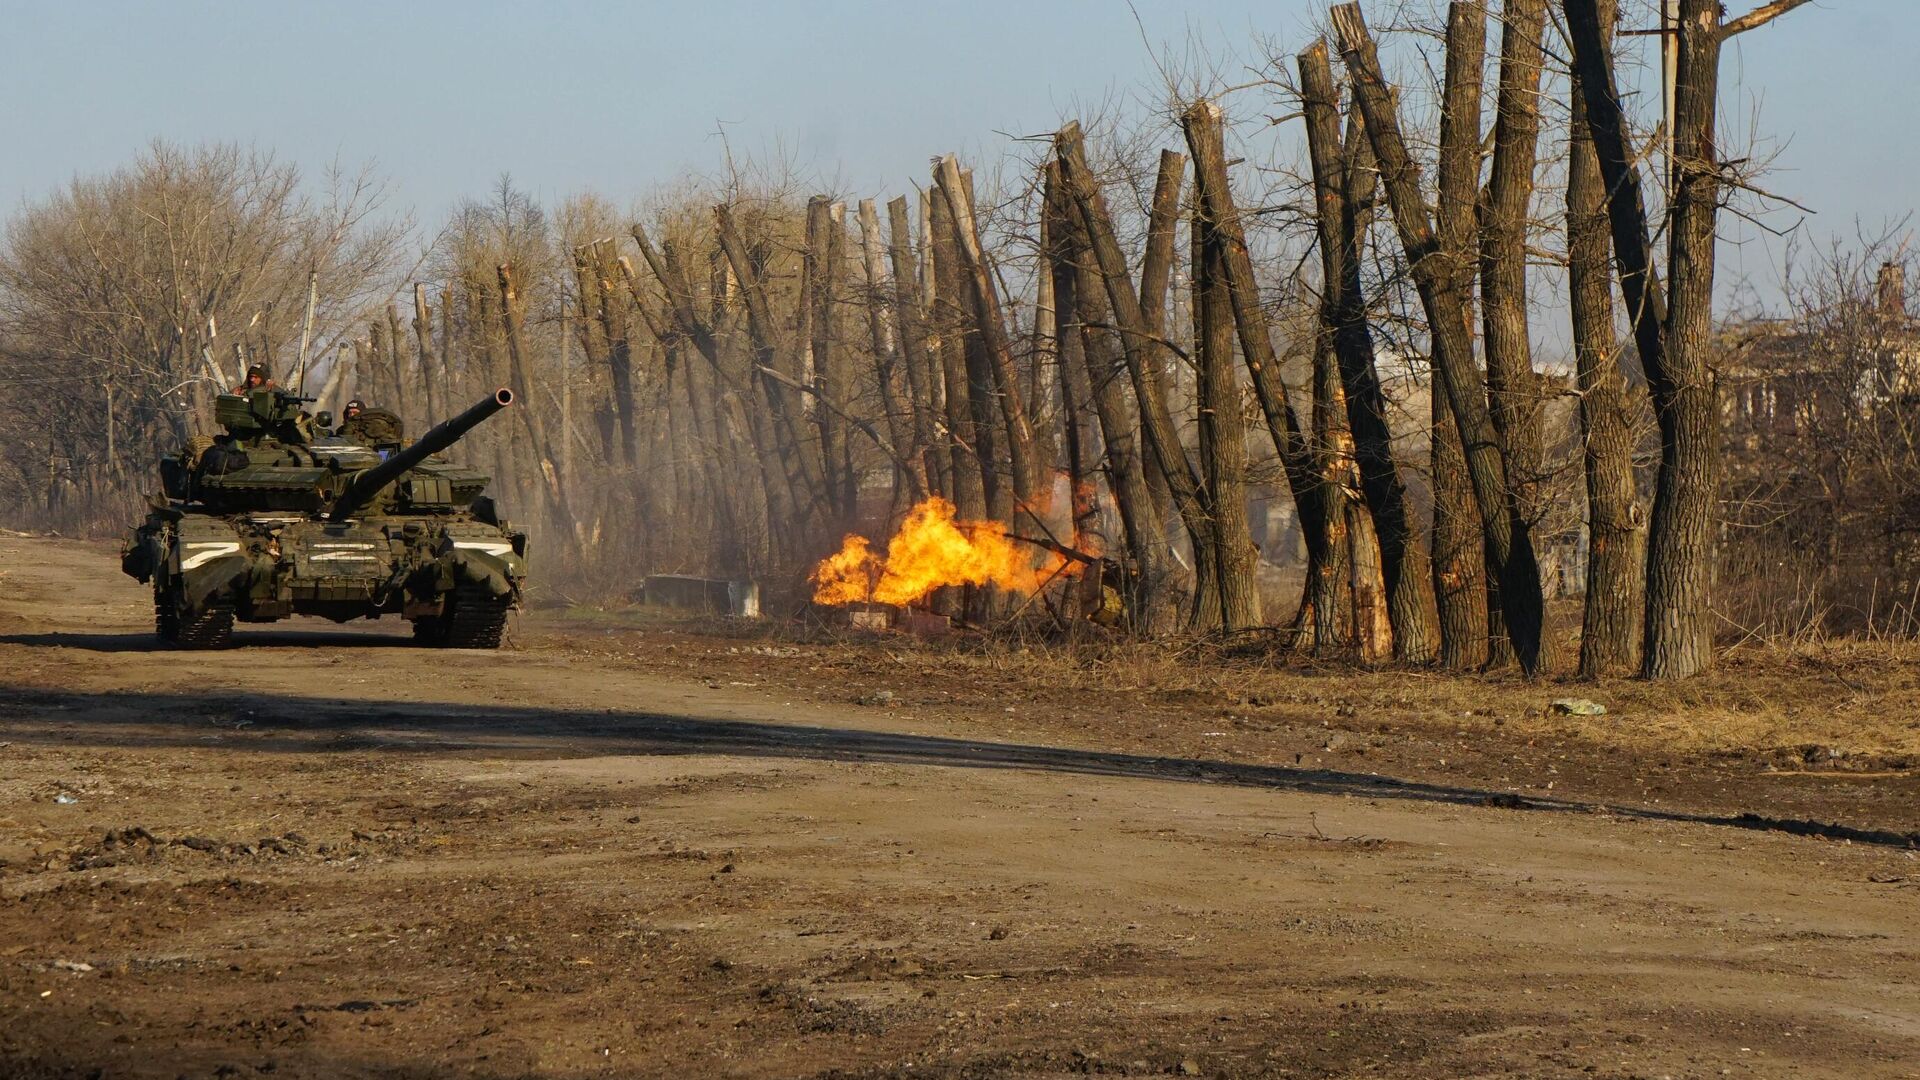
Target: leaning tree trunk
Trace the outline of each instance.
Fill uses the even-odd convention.
[[[991,459],[982,456],[971,396],[966,360],[967,314],[960,301],[950,212],[945,199],[935,197],[927,205],[932,234],[928,250],[934,288],[929,300],[934,347],[945,393],[945,429],[951,464],[953,500],[961,519],[984,520],[988,517],[988,486],[993,477]]]
[[[1229,634],[1261,625],[1261,608],[1257,582],[1258,552],[1249,532],[1245,491],[1247,453],[1241,394],[1234,361],[1234,315],[1228,276],[1225,239],[1202,203],[1195,204],[1189,240],[1194,268],[1193,276],[1199,449],[1206,496],[1212,519],[1220,627]]]
[[[910,476],[904,478],[896,472],[889,517],[898,509],[902,483],[910,479],[915,490],[927,491],[924,462],[907,413],[911,398],[904,400],[901,391],[899,336],[889,314],[891,310],[890,289],[885,286],[884,258],[876,205],[870,198],[858,203],[857,215],[861,236],[861,261],[866,290],[863,302],[867,312],[870,345],[873,353],[875,382],[879,390],[889,437],[896,449],[906,458]]]
[[[1134,388],[1149,456],[1167,481],[1170,493],[1192,543],[1196,577],[1195,625],[1205,626],[1217,605],[1203,600],[1215,587],[1213,522],[1203,496],[1202,481],[1180,442],[1163,393],[1159,393],[1149,373],[1161,361],[1162,345],[1148,330],[1125,258],[1119,246],[1105,201],[1086,159],[1079,123],[1071,122],[1056,135],[1055,144],[1064,183],[1085,232],[1122,343],[1127,369]]]
[[[1042,212],[1039,228],[1041,253],[1046,263],[1040,272],[1047,286],[1043,295],[1051,304],[1051,349],[1060,400],[1061,446],[1068,471],[1070,522],[1073,546],[1080,551],[1104,554],[1112,547],[1099,528],[1098,454],[1092,418],[1092,384],[1088,375],[1075,278],[1060,213],[1056,165],[1050,161],[1043,170]]]
[[[1332,12],[1394,217],[1433,336],[1434,353],[1460,433],[1489,548],[1500,569],[1501,596],[1507,629],[1524,672],[1535,674],[1540,667],[1544,634],[1543,603],[1537,562],[1527,521],[1521,516],[1507,481],[1504,449],[1489,417],[1482,379],[1474,363],[1468,314],[1462,305],[1461,283],[1471,280],[1471,263],[1464,266],[1437,244],[1428,208],[1420,189],[1419,170],[1409,156],[1400,132],[1397,110],[1381,71],[1378,56],[1357,4],[1341,4]]]
[[[949,495],[950,460],[938,451],[933,418],[936,398],[933,393],[934,381],[940,377],[929,354],[925,310],[913,254],[907,204],[903,196],[889,201],[889,256],[893,274],[893,305],[909,399],[913,444],[916,448],[917,473],[925,478],[927,490]]]
[[[447,417],[445,403],[437,389],[444,362],[444,357],[436,354],[433,347],[431,311],[426,299],[424,284],[414,283],[414,304],[415,314],[413,322],[417,345],[417,361],[420,369],[427,423],[435,424]]]
[[[635,430],[631,325],[615,297],[611,282],[614,272],[610,257],[595,244],[592,251],[598,302],[592,313],[606,342],[612,402],[621,435],[622,458],[630,468],[638,464],[637,438]]]
[[[970,291],[971,309],[979,339],[990,365],[992,390],[1005,428],[1014,497],[1027,514],[1037,513],[1032,503],[1039,486],[1040,464],[1035,437],[1020,390],[1001,305],[978,233],[970,187],[962,182],[956,159],[951,154],[941,159],[937,171],[938,188],[951,216],[960,273]]]
[[[1351,115],[1344,146],[1340,137],[1338,101],[1325,43],[1317,41],[1297,58],[1314,177],[1324,293],[1320,317],[1337,359],[1363,492],[1375,526],[1396,659],[1423,664],[1435,656],[1434,602],[1427,558],[1411,524],[1404,486],[1394,453],[1385,395],[1377,371],[1359,270],[1377,182],[1361,121]]]
[[[749,378],[758,383],[770,408],[780,458],[785,464],[795,506],[795,524],[808,531],[832,508],[819,441],[804,431],[804,406],[797,366],[791,355],[778,347],[778,332],[760,269],[737,226],[729,206],[720,203],[714,209],[716,232],[739,285],[748,315],[749,334],[753,348],[753,369]]]
[[[404,419],[409,417],[411,396],[408,392],[405,360],[400,321],[396,309],[389,301],[385,306],[385,356],[394,396],[393,403],[394,411]]]
[[[1140,306],[1146,331],[1158,341],[1165,340],[1169,294],[1186,158],[1176,151],[1161,150],[1153,195],[1148,208],[1147,227],[1139,277]],[[1145,471],[1155,522],[1165,543],[1174,517],[1173,498],[1165,476],[1150,464]],[[1168,400],[1167,355],[1162,351],[1160,361],[1146,373],[1159,400]],[[1144,445],[1144,432],[1135,432],[1134,444]]]
[[[1584,677],[1637,669],[1640,657],[1645,540],[1643,515],[1632,464],[1633,434],[1627,381],[1620,367],[1609,264],[1611,249],[1604,189],[1581,91],[1576,87],[1571,99],[1568,178],[1566,188],[1570,312],[1579,399],[1587,505],[1588,550],[1579,670]],[[1598,20],[1603,50],[1610,49],[1615,0],[1601,0]]]
[[[1313,459],[1285,386],[1253,271],[1241,215],[1233,199],[1227,169],[1220,108],[1211,102],[1199,102],[1182,113],[1182,125],[1194,160],[1198,198],[1220,246],[1225,280],[1243,358],[1271,437],[1280,458],[1307,545],[1310,578],[1339,561],[1328,546],[1328,522],[1331,518]]]
[[[851,471],[847,466],[847,432],[840,416],[814,399],[840,400],[843,392],[835,329],[842,229],[831,197],[817,194],[808,201],[799,313],[802,322],[796,337],[803,356],[796,376],[813,392],[803,409],[817,427],[828,504],[840,529],[852,526]]]
[[[1084,386],[1101,429],[1108,480],[1130,561],[1129,611],[1135,626],[1152,634],[1170,620],[1172,604],[1167,596],[1171,561],[1163,521],[1158,515],[1147,477],[1152,468],[1145,462],[1138,435],[1139,427],[1126,395],[1126,363],[1105,300],[1105,288],[1068,192],[1058,159],[1047,164],[1046,183],[1055,244],[1052,266],[1056,300],[1067,333],[1077,336],[1077,350],[1061,346],[1062,364],[1084,364],[1084,370],[1070,370],[1067,377]]]
[[[543,418],[529,389],[522,315],[511,269],[508,264],[502,263],[497,266],[502,322],[514,392],[525,404],[518,412],[527,435],[542,483],[552,521],[557,528],[583,545],[586,538],[576,535],[579,524],[569,506],[566,491],[560,482]]]
[[[630,266],[623,260],[617,262],[635,307],[663,349],[681,335],[691,341],[718,385],[731,382],[722,365],[718,344],[711,324],[694,308],[691,285],[678,258],[672,259],[653,245],[642,225],[634,224],[630,233],[663,291],[670,325],[659,325],[651,318]],[[796,490],[790,474],[780,467],[772,405],[764,398],[765,381],[750,376],[743,386],[733,386],[760,479],[768,526],[769,555],[780,559],[799,547],[793,534],[799,526]]]

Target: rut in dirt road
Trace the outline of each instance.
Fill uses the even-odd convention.
[[[0,717],[54,707],[76,718],[57,738],[71,744],[85,727],[103,735],[95,745],[146,747],[192,745],[198,725],[184,721],[173,735],[155,717],[227,716],[244,724],[248,749],[287,752],[365,748],[417,751],[661,755],[717,754],[971,768],[1001,768],[1264,788],[1308,794],[1416,801],[1516,810],[1608,815],[1620,818],[1757,830],[1899,848],[1920,848],[1920,834],[1752,814],[1716,815],[1543,797],[1473,787],[1426,783],[1367,773],[1136,754],[762,721],[726,721],[652,713],[460,706],[369,700],[346,705],[277,695],[217,696],[118,693],[92,694],[27,693],[0,703]]]

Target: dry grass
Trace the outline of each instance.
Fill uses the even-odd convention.
[[[936,679],[956,705],[1033,701],[1127,714],[1127,710],[1361,728],[1382,724],[1449,735],[1500,732],[1508,738],[1567,737],[1638,751],[1698,755],[1774,753],[1785,760],[1800,752],[1843,767],[1907,767],[1920,759],[1920,643],[1840,640],[1749,647],[1724,653],[1714,671],[1679,683],[1652,683],[1626,677],[1584,682],[1565,675],[1528,682],[1513,671],[1458,675],[1423,669],[1364,669],[1346,662],[1317,660],[1266,641],[1227,647],[1208,641],[1043,643],[978,637],[925,641],[897,634],[862,634],[797,624],[754,625],[684,618],[663,624],[658,611],[631,618],[654,628],[666,625],[698,637],[779,641],[803,649],[805,669],[884,685],[925,685]],[[1550,703],[1564,697],[1590,698],[1607,706],[1606,716],[1561,716]],[[636,623],[609,612],[590,617],[595,627]]]

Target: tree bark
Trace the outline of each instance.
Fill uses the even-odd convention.
[[[1318,544],[1314,545],[1310,535],[1306,610],[1310,617],[1304,624],[1311,632],[1311,649],[1317,654],[1338,654],[1358,642],[1350,635],[1359,625],[1352,612],[1354,566],[1351,561],[1350,520],[1363,514],[1363,509],[1353,506],[1350,472],[1354,467],[1348,448],[1343,394],[1331,343],[1323,340],[1315,344],[1312,376],[1314,471],[1313,498],[1316,504]]]
[[[1158,393],[1148,373],[1161,361],[1162,343],[1148,330],[1125,258],[1118,244],[1103,196],[1086,160],[1079,123],[1071,122],[1056,135],[1055,144],[1065,186],[1080,219],[1116,323],[1141,416],[1141,425],[1150,457],[1164,478],[1193,545],[1196,578],[1196,599],[1203,598],[1214,588],[1212,555],[1216,550],[1210,514],[1202,495],[1202,481],[1179,441],[1164,395]],[[1206,625],[1210,609],[1203,599],[1198,599],[1192,610],[1200,625]]]
[[[1067,189],[1060,161],[1048,161],[1047,180],[1056,246],[1052,270],[1062,318],[1070,322],[1064,333],[1077,335],[1078,350],[1062,347],[1063,364],[1085,363],[1085,371],[1069,371],[1069,378],[1084,383],[1101,430],[1109,486],[1122,527],[1133,586],[1127,599],[1134,626],[1151,633],[1160,630],[1169,618],[1172,605],[1167,598],[1170,563],[1163,520],[1158,516],[1147,480],[1149,470],[1140,447],[1139,424],[1126,396],[1126,362],[1106,303],[1104,281],[1095,265],[1082,224]]]
[[[510,265],[502,263],[497,268],[502,320],[513,389],[526,406],[518,410],[540,473],[547,502],[554,524],[571,537],[579,525],[568,504],[567,495],[559,480],[544,422],[530,389],[530,381],[527,374],[521,312]],[[583,542],[584,537],[574,537]]]
[[[1436,372],[1430,374],[1432,523],[1432,573],[1440,630],[1440,664],[1452,670],[1474,670],[1486,665],[1489,659],[1489,591],[1486,583],[1487,551],[1477,505],[1442,378]]]
[[[1325,43],[1317,41],[1297,58],[1316,194],[1318,238],[1322,255],[1322,326],[1331,339],[1340,373],[1363,494],[1373,522],[1392,629],[1394,656],[1404,662],[1427,663],[1435,657],[1437,632],[1428,559],[1411,525],[1404,486],[1393,449],[1385,396],[1379,379],[1360,272],[1376,180],[1359,115],[1350,115],[1344,145],[1340,137],[1338,101]]]
[[[1028,513],[1034,513],[1032,502],[1039,485],[1039,458],[1035,437],[1020,390],[1002,308],[979,237],[970,188],[961,182],[961,174],[954,156],[942,157],[937,169],[937,187],[947,205],[955,236],[955,250],[961,275],[971,291],[970,306],[982,347],[991,366],[992,388],[1005,429],[1014,496]]]
[[[1540,488],[1545,469],[1539,427],[1540,398],[1531,361],[1526,289],[1526,245],[1529,211],[1533,195],[1539,125],[1539,93],[1546,0],[1507,0],[1501,17],[1502,33],[1491,168],[1480,210],[1481,309],[1484,332],[1488,392],[1492,419],[1506,449],[1506,476],[1523,519],[1536,526],[1544,513]]]
[[[1632,465],[1633,437],[1628,383],[1619,365],[1609,264],[1611,251],[1605,193],[1581,91],[1577,86],[1571,96],[1570,145],[1566,196],[1571,326],[1579,391],[1587,501],[1588,550],[1579,670],[1584,678],[1638,669],[1643,626],[1644,518]],[[1616,8],[1615,0],[1600,0],[1597,18],[1603,52],[1609,51]]]
[[[1513,652],[1496,605],[1498,564],[1492,562],[1482,523],[1484,512],[1467,471],[1465,451],[1437,362],[1432,367],[1432,464],[1435,498],[1434,577],[1443,633],[1443,654],[1449,668],[1479,667],[1493,663],[1496,651],[1509,661]],[[1461,318],[1471,325],[1474,300],[1470,267],[1474,258],[1481,151],[1481,118],[1487,15],[1483,2],[1453,2],[1449,8],[1445,52],[1445,74],[1438,160],[1436,233],[1440,247],[1451,256],[1461,276],[1455,286]]]
[[[1247,453],[1241,394],[1234,361],[1235,316],[1227,260],[1228,239],[1205,199],[1195,201],[1188,245],[1193,255],[1194,337],[1196,353],[1199,456],[1214,540],[1220,628],[1229,634],[1262,624],[1257,577],[1258,551],[1249,534],[1245,488]]]
[[[615,298],[612,281],[615,271],[608,256],[595,244],[591,249],[598,302],[593,312],[607,346],[607,358],[614,409],[621,436],[621,456],[629,467],[637,466],[639,461],[634,411],[633,368],[630,323]]]
[[[748,324],[754,352],[754,375],[773,414],[773,426],[781,459],[785,464],[795,508],[794,525],[809,530],[831,506],[819,441],[803,432],[804,403],[798,385],[797,365],[790,362],[782,370],[778,333],[759,268],[733,218],[730,206],[719,204],[714,209],[717,235],[740,287],[748,315]],[[779,370],[790,380],[784,384],[758,373],[760,368]]]
[[[414,318],[412,323],[417,343],[417,359],[426,406],[426,422],[434,425],[447,417],[444,400],[435,388],[444,365],[444,356],[436,353],[433,346],[431,311],[427,302],[423,283],[414,283]]]
[[[936,451],[933,384],[937,377],[929,352],[925,312],[911,240],[912,235],[906,199],[900,196],[889,202],[889,251],[893,274],[893,304],[909,397],[913,444],[917,448],[918,472],[926,478],[928,491],[949,494],[950,458]]]
[[[969,321],[960,296],[950,210],[945,198],[933,197],[927,205],[931,227],[931,243],[928,249],[935,289],[929,298],[933,339],[945,393],[945,426],[951,464],[953,501],[961,519],[984,520],[988,517],[988,492],[995,480],[990,455],[982,453],[966,363],[966,343]]]
[[[870,198],[859,201],[857,214],[861,235],[862,268],[866,285],[864,300],[875,369],[874,374],[890,439],[907,462],[911,480],[917,491],[927,491],[925,467],[909,416],[910,402],[902,399],[899,337],[889,316],[892,304],[883,266],[883,242],[880,232],[876,205]],[[902,477],[896,476],[892,506],[898,508]]]
[[[838,400],[843,396],[844,381],[835,331],[843,233],[833,200],[818,194],[808,201],[800,305],[801,325],[797,343],[803,354],[797,377],[823,398]],[[854,516],[855,490],[843,420],[833,411],[809,400],[802,408],[817,427],[828,502],[840,528],[850,527]]]
[[[1533,675],[1540,669],[1544,636],[1543,599],[1529,525],[1520,512],[1507,481],[1504,447],[1490,420],[1482,379],[1474,362],[1468,310],[1463,304],[1462,285],[1471,282],[1472,266],[1438,243],[1420,186],[1419,169],[1409,157],[1400,133],[1397,111],[1380,69],[1377,53],[1356,3],[1338,5],[1331,11],[1401,239],[1430,325],[1434,354],[1458,428],[1488,547],[1499,569],[1501,601],[1507,629],[1524,672]]]

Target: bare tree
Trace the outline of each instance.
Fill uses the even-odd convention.
[[[121,520],[137,492],[148,488],[154,456],[207,424],[211,396],[238,382],[246,363],[264,363],[285,386],[301,380],[300,329],[312,277],[319,297],[306,372],[309,390],[322,384],[327,357],[377,310],[390,291],[405,232],[405,221],[381,221],[383,185],[369,173],[330,172],[316,192],[292,165],[232,144],[185,148],[158,141],[128,165],[103,176],[78,178],[64,189],[21,210],[9,223],[0,264],[0,429],[11,454],[38,454],[34,469],[8,470],[14,484],[45,482],[45,492],[0,489],[0,503],[55,505],[73,525],[92,518]],[[72,393],[74,387],[103,387],[100,395]]]
[[[1460,436],[1491,560],[1497,567],[1505,625],[1522,668],[1530,674],[1538,671],[1543,658],[1544,605],[1530,527],[1508,482],[1505,444],[1491,422],[1482,379],[1474,362],[1466,290],[1473,268],[1436,239],[1430,211],[1420,186],[1419,169],[1409,155],[1400,133],[1398,112],[1381,70],[1376,49],[1356,3],[1333,7],[1332,16],[1397,227],[1427,315],[1435,359]]]
[[[1713,657],[1709,603],[1720,452],[1719,401],[1710,365],[1716,224],[1725,170],[1715,139],[1720,52],[1728,38],[1768,23],[1807,0],[1774,0],[1726,22],[1718,0],[1680,0],[1677,40],[1678,67],[1674,101],[1674,152],[1667,263],[1670,280],[1664,295],[1652,259],[1652,234],[1596,0],[1563,0],[1579,89],[1605,189],[1620,280],[1661,436],[1662,451],[1650,524],[1647,566],[1645,641],[1640,672],[1648,678],[1681,678],[1707,669]]]
[[[1627,379],[1620,367],[1609,261],[1611,254],[1604,191],[1581,93],[1576,85],[1572,94],[1566,193],[1570,312],[1580,406],[1589,538],[1579,670],[1584,677],[1637,668],[1640,654],[1645,540],[1644,517],[1633,470],[1634,435]],[[1602,0],[1598,15],[1605,48],[1609,48],[1616,6],[1613,0]]]
[[[1362,251],[1375,190],[1375,173],[1360,117],[1351,115],[1344,144],[1340,133],[1338,102],[1325,42],[1317,41],[1297,57],[1315,195],[1315,217],[1322,269],[1321,324],[1337,363],[1363,491],[1376,528],[1392,626],[1394,656],[1415,664],[1433,659],[1436,649],[1432,588],[1426,556],[1411,525],[1404,484],[1395,458],[1385,396],[1379,377],[1361,282]]]

